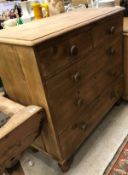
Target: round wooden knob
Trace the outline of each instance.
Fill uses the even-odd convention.
[[[110,30],[109,31],[110,35],[111,34],[115,33],[115,28],[116,30],[115,26],[111,26]]]
[[[85,123],[82,123],[80,127],[81,130],[85,130],[87,126]]]
[[[78,54],[78,49],[76,45],[73,45],[70,49],[70,55],[73,56],[77,56]]]
[[[78,98],[75,103],[77,107],[78,106],[81,107],[82,106],[84,101],[83,100],[82,98]]]
[[[110,48],[110,49],[109,51],[110,55],[115,55],[116,53],[116,52],[115,48]]]
[[[81,73],[77,72],[72,76],[74,77],[72,77],[75,82],[79,81],[80,79],[80,74]]]

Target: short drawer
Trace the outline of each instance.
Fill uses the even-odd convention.
[[[120,37],[118,37],[115,39],[105,47],[107,59],[111,61],[111,63],[113,66],[113,75],[116,79],[117,78],[122,74],[123,74],[123,54],[122,49],[123,45],[122,40],[122,36]]]
[[[65,129],[65,130],[59,137],[60,143],[62,150],[63,156],[68,159],[73,153],[75,151],[76,151],[81,144],[83,142],[96,126],[99,122],[111,108],[121,96],[122,92],[122,81],[120,80],[116,81],[115,80],[115,85],[111,84],[109,88],[105,89],[104,90],[99,98],[92,102],[92,103],[88,109],[89,110],[85,109],[85,110],[77,119],[75,122]],[[116,89],[113,88],[116,87]]]
[[[106,22],[105,29],[106,35],[105,42],[109,43],[113,41],[116,37],[120,37],[122,36],[123,28],[123,12],[116,14],[111,17],[109,17],[109,20],[108,18]]]
[[[122,35],[123,25],[123,14],[122,12],[120,13],[112,15],[114,16],[107,17],[101,20],[95,24],[92,30],[93,47],[95,48],[96,47],[101,44],[104,46],[105,45],[107,45],[113,41],[117,35]]]
[[[68,124],[70,124],[86,107],[87,109],[90,104],[90,103],[97,98],[100,94],[113,80],[112,71],[113,73],[113,66],[108,58],[103,55],[102,54],[103,53],[104,54],[101,49],[101,54],[101,55],[95,54],[97,55],[95,57],[91,56],[87,62],[86,59],[85,59],[76,64],[60,74],[50,79],[46,82],[47,92],[47,97],[49,101],[50,108],[54,115],[53,118],[56,128],[58,134],[60,134]]]
[[[40,69],[40,71],[43,77],[47,77],[56,73],[57,72],[61,71],[64,67],[69,65],[76,61],[81,59],[84,58],[85,53],[87,55],[92,49],[92,43],[91,36],[91,32],[89,31],[85,28],[86,29],[80,29],[77,31],[72,32],[70,36],[70,33],[66,34],[57,38],[53,39],[50,41],[42,44],[37,47],[38,61]]]

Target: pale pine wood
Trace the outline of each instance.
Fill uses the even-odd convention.
[[[35,139],[39,134],[41,121],[43,120],[43,112],[41,113],[42,108],[37,106],[30,106],[26,107],[19,104],[10,100],[3,96],[0,96],[0,111],[10,116],[10,118],[5,125],[0,128],[0,175],[4,170],[4,169],[9,167],[13,165],[19,158],[21,154],[26,148],[30,146],[30,145]]]
[[[46,22],[40,21],[29,24],[32,28],[32,33],[29,35],[28,29],[24,34],[22,30],[25,30],[26,24],[17,30],[22,33],[22,37],[18,36],[24,42],[24,46],[15,45],[15,40],[18,44],[19,40],[14,39],[12,43],[0,44],[1,51],[0,54],[0,74],[6,91],[9,98],[17,102],[27,106],[32,104],[40,106],[44,108],[46,112],[46,116],[44,117],[43,128],[39,138],[35,143],[35,147],[46,152],[58,160],[62,169],[67,171],[69,160],[83,141],[104,115],[122,95],[122,81],[118,81],[119,77],[123,75],[122,68],[122,40],[123,12],[122,8],[115,8],[95,9],[76,11],[51,18],[48,19],[49,23],[46,30],[41,32],[41,26]],[[91,108],[96,102],[99,106],[101,112],[97,112],[97,109],[92,110]],[[103,104],[100,105],[101,96],[103,95],[104,89],[108,90],[106,96],[103,96]],[[79,78],[74,81],[74,74],[79,71],[80,73],[80,80]],[[86,133],[79,131],[86,129],[86,122],[90,124],[87,128]],[[112,82],[114,82],[120,87],[117,91]],[[50,27],[54,24],[49,24],[54,18],[55,28]],[[31,43],[33,45],[37,43],[37,45],[31,47],[25,46]],[[5,32],[8,37],[9,30],[1,33],[1,34]],[[46,32],[48,34],[46,37],[47,41],[44,40]],[[51,30],[55,30],[52,36],[51,34]],[[66,21],[67,16],[71,17]],[[86,19],[84,14],[88,14]],[[35,27],[40,28],[38,31]],[[71,32],[64,33],[69,30]]]
[[[31,118],[31,116],[37,113],[41,110],[41,107],[33,106],[23,107],[19,109],[18,110],[18,111],[14,113],[15,110],[17,108],[17,104],[14,109],[12,109],[11,108],[11,112],[13,111],[14,114],[11,117],[7,123],[7,124],[4,125],[0,130],[0,139],[4,138],[4,137],[17,127],[21,125],[23,123],[30,118]],[[13,108],[13,106],[14,105],[12,101],[12,105],[10,100],[8,104],[8,100],[6,100],[7,101],[3,103],[3,101],[5,101],[6,98],[4,97],[0,97],[0,107],[2,106],[3,109],[6,108],[6,111],[1,109],[0,110],[6,114],[9,114],[10,112],[11,105]]]
[[[53,37],[57,36],[61,34],[72,30],[72,29],[81,27],[86,25],[110,15],[111,15],[120,11],[122,11],[122,8],[120,7],[106,7],[108,8],[88,9],[84,9],[73,11],[71,12],[58,15],[48,18],[40,20],[25,24],[22,26],[15,27],[8,30],[9,29],[1,31],[0,32],[0,42],[3,43],[8,43],[12,44],[23,45],[32,46],[36,44],[49,39]]]
[[[2,96],[0,96],[0,111],[1,111],[9,116],[11,116],[18,112],[24,108],[25,107],[17,103]]]
[[[18,126],[8,134],[2,139],[0,139],[0,165],[1,169],[0,172],[1,172],[6,168],[8,168],[14,165],[15,163],[15,161],[19,160],[19,159],[21,155],[24,151],[24,150],[30,146],[30,145],[35,139],[38,136],[39,132],[40,124],[41,120],[41,116],[40,114],[36,114],[36,115],[31,116],[31,118],[30,118]]]
[[[35,56],[34,50],[30,47],[13,46],[7,45],[1,45],[2,52],[0,53],[0,57],[3,58],[0,62],[0,68],[1,66],[0,72],[4,86],[5,89],[11,99],[19,103],[26,105],[34,104],[35,105],[41,106],[46,110],[47,118],[48,121],[45,126],[41,137],[37,140],[35,144],[37,145],[37,142],[43,146],[44,150],[48,152],[55,157],[60,159],[62,158],[60,152],[58,141],[53,124],[50,112],[49,113],[49,108],[46,99],[46,97],[39,73],[39,72],[36,61]],[[9,62],[8,59],[8,54],[10,57]],[[43,141],[40,143],[41,139]]]

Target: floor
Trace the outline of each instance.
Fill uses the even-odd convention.
[[[119,106],[115,106],[109,113],[103,121],[91,135],[84,143],[75,155],[73,163],[70,170],[64,175],[103,175],[105,169],[113,157],[117,150],[124,140],[128,133],[128,103],[124,102]],[[63,174],[58,167],[56,161],[53,160],[39,153],[33,153],[28,150],[29,151],[26,151],[21,160],[21,164],[23,169],[24,169],[25,175],[63,175]]]

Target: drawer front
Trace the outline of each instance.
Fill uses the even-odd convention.
[[[113,64],[111,64],[111,62],[106,56],[102,55],[105,52],[101,50],[99,56],[97,53],[97,49],[96,51],[96,55],[98,56],[91,56],[86,62],[86,58],[68,69],[55,77],[51,79],[46,82],[48,98],[49,103],[51,110],[54,113],[53,118],[58,134],[59,134],[65,129],[66,125],[70,124],[74,119],[76,119],[79,114],[92,103],[92,101],[100,95],[106,86],[108,86],[113,80],[112,72],[113,70]]]
[[[92,49],[92,43],[91,36],[91,32],[86,30],[86,28],[84,29],[79,29],[79,31],[72,32],[71,35],[69,34],[62,36],[50,41],[47,44],[47,42],[42,45],[38,46],[37,50],[38,54],[38,61],[41,72],[43,77],[48,77],[51,75],[52,75],[58,71],[61,71],[62,69],[63,68],[82,58],[84,58],[85,54],[89,53]]]
[[[115,39],[116,36],[119,35],[121,36],[122,35],[123,27],[123,14],[121,13],[117,13],[119,14],[116,14],[112,16],[106,18],[97,22],[92,30],[92,32],[93,44],[94,48],[101,44],[103,45],[107,45],[108,44]]]
[[[65,129],[65,130],[59,137],[61,148],[62,148],[63,156],[66,158],[70,157],[78,148],[85,139],[96,126],[99,122],[104,116],[111,108],[117,100],[121,97],[122,91],[122,79],[119,79],[117,82],[116,80],[114,86],[112,83],[108,88],[103,91],[102,95],[91,104],[87,111],[86,110],[79,116],[75,122]]]
[[[113,76],[116,78],[120,76],[122,73],[123,75],[123,54],[122,50],[123,52],[122,48],[123,44],[122,40],[122,36],[120,37],[118,37],[106,46],[106,49],[105,47],[107,57],[111,62],[113,65]]]

